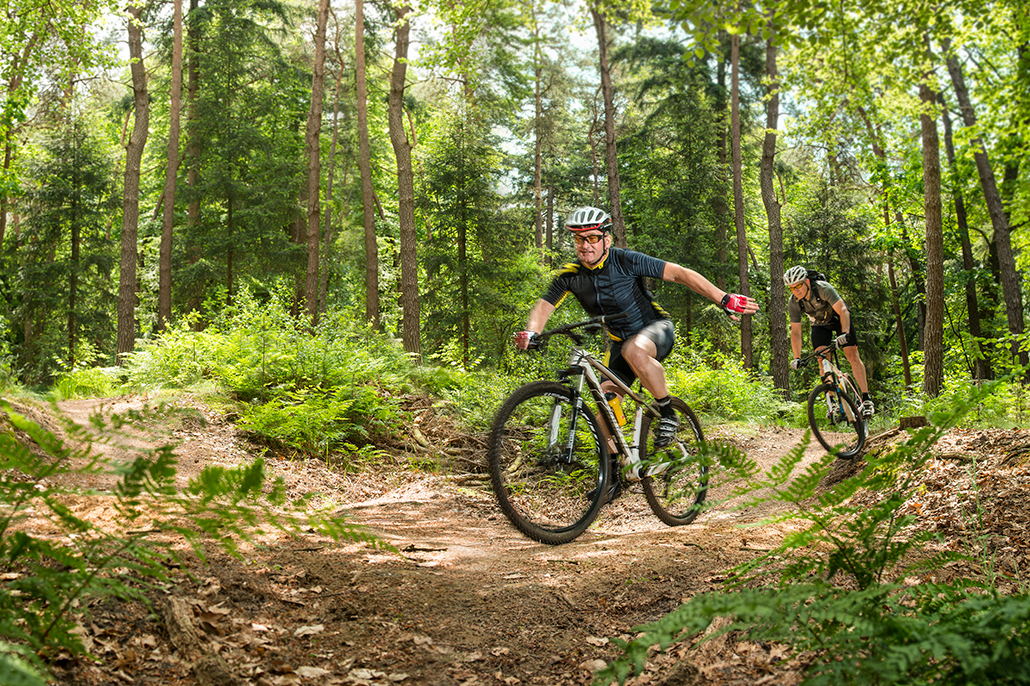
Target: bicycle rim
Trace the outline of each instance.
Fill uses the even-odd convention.
[[[575,426],[572,425],[573,407],[571,389],[556,382],[540,381],[522,387],[509,397],[497,414],[490,436],[488,454],[491,484],[503,512],[516,528],[531,539],[549,544],[566,543],[581,535],[596,518],[604,501],[610,476],[608,451],[600,437],[593,411],[585,406],[576,413]]]
[[[858,455],[864,446],[866,435],[866,427],[859,408],[851,397],[846,394],[836,394],[831,384],[821,384],[812,391],[808,400],[808,418],[813,433],[821,445],[829,452],[845,459],[851,459]],[[832,394],[838,398],[832,404],[832,411],[827,402],[827,393]],[[848,420],[848,412],[855,418],[853,422]]]
[[[650,472],[661,471],[642,480],[642,485],[648,504],[659,519],[669,526],[679,526],[691,523],[700,512],[707,493],[708,477],[708,465],[701,462],[699,455],[703,434],[700,424],[693,412],[685,402],[678,398],[672,398],[672,404],[679,418],[676,440],[668,446],[656,449],[651,429],[652,423],[659,420],[645,415],[641,429],[642,455]]]

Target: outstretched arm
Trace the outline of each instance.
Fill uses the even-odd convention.
[[[674,263],[667,262],[662,275],[663,280],[684,285],[699,294],[721,305],[723,299],[727,294],[697,272]],[[752,314],[758,311],[758,303],[751,297],[737,296],[744,299],[743,309],[739,312],[743,314]],[[732,319],[736,321],[738,317],[731,315]]]

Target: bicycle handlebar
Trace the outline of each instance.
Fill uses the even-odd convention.
[[[839,349],[836,339],[834,339],[822,350],[813,352],[809,355],[803,358],[799,358],[798,370],[799,369],[808,363],[812,359],[816,357],[821,357],[831,353]]]
[[[535,345],[531,344],[529,349],[543,349],[546,345],[547,340],[554,335],[565,335],[578,345],[582,343],[582,337],[575,331],[582,328],[596,331],[610,322],[627,318],[630,314],[623,312],[618,314],[597,316],[583,321],[562,325],[553,329],[544,331],[537,336]]]

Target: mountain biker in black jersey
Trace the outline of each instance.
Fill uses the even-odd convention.
[[[866,368],[860,357],[857,345],[857,336],[849,309],[834,287],[826,281],[810,279],[806,267],[795,266],[785,271],[783,279],[791,294],[788,304],[788,311],[790,322],[790,340],[794,358],[790,364],[791,369],[799,368],[802,339],[802,314],[808,315],[811,325],[811,340],[814,351],[829,346],[831,340],[835,340],[850,363],[855,381],[862,393],[862,406],[860,410],[865,418],[873,417],[874,405],[869,395]]]
[[[578,259],[561,267],[551,285],[530,311],[525,331],[516,334],[516,346],[524,350],[530,346],[556,308],[570,292],[591,316],[627,313],[628,317],[608,324],[611,344],[604,363],[629,387],[637,377],[658,402],[662,416],[655,429],[655,447],[665,447],[673,441],[679,420],[672,407],[662,361],[670,354],[675,340],[674,326],[668,315],[657,303],[643,280],[651,278],[682,284],[717,303],[736,321],[736,314],[754,314],[759,306],[753,298],[724,292],[693,270],[637,252],[613,247],[611,216],[602,210],[592,207],[582,207],[572,211],[564,224],[573,234]],[[622,395],[612,383],[606,382],[602,386],[606,392]]]

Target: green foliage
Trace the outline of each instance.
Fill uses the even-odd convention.
[[[787,406],[767,378],[757,379],[744,367],[739,356],[715,350],[711,343],[694,334],[688,343],[678,344],[672,355],[663,362],[670,387],[675,394],[685,399],[695,411],[703,415],[731,420],[738,419],[760,420],[777,416]]]
[[[306,388],[286,392],[265,403],[246,409],[239,422],[240,426],[267,437],[325,456],[350,444],[362,445],[370,442],[375,435],[386,436],[400,427],[401,413],[395,403],[385,400],[373,385],[357,385],[337,386],[329,390]]]
[[[805,684],[1030,684],[1030,596],[1000,596],[989,583],[974,581],[948,585],[920,581],[909,573],[920,568],[936,569],[957,556],[953,554],[918,555],[930,535],[912,528],[913,518],[902,514],[902,506],[917,486],[920,473],[934,443],[974,407],[996,390],[991,383],[952,400],[949,410],[932,414],[932,425],[914,432],[907,441],[882,454],[866,456],[866,465],[857,475],[826,488],[822,483],[834,458],[828,456],[795,475],[808,442],[807,438],[760,479],[755,462],[732,447],[707,445],[708,458],[718,461],[729,475],[747,480],[732,496],[751,494],[743,509],[772,499],[789,505],[775,520],[792,522],[789,532],[775,549],[737,568],[730,589],[694,597],[657,622],[633,629],[640,634],[631,641],[617,641],[625,653],[596,675],[595,684],[620,683],[642,669],[652,646],[663,648],[705,631],[717,616],[731,619],[713,635],[740,630],[747,640],[783,642],[811,656]],[[985,566],[985,579],[991,580],[986,560],[969,557]]]
[[[54,400],[60,400],[89,397],[109,397],[117,394],[121,386],[121,378],[122,370],[118,368],[90,367],[77,366],[75,369],[59,376],[52,390]]]
[[[93,416],[89,428],[64,422],[72,441],[67,443],[2,402],[8,424],[0,435],[0,571],[0,683],[42,683],[32,675],[46,672],[46,661],[62,650],[82,655],[85,651],[76,629],[87,597],[106,596],[144,601],[148,583],[167,579],[167,566],[184,540],[203,560],[205,545],[212,543],[237,554],[239,544],[270,528],[290,533],[313,529],[331,537],[375,542],[370,535],[345,523],[327,511],[314,510],[303,499],[288,503],[282,479],[268,483],[261,460],[236,468],[208,467],[181,492],[176,485],[176,457],[171,444],[137,452],[135,459],[115,463],[102,458],[91,446],[98,441],[121,443],[124,430],[167,415],[167,410],[148,410],[109,417]],[[92,503],[106,499],[118,515],[116,524],[107,529],[75,514],[84,497]],[[91,491],[69,485],[86,476],[90,483],[115,476],[118,481],[109,493]],[[40,520],[46,521],[47,535],[35,535]]]

